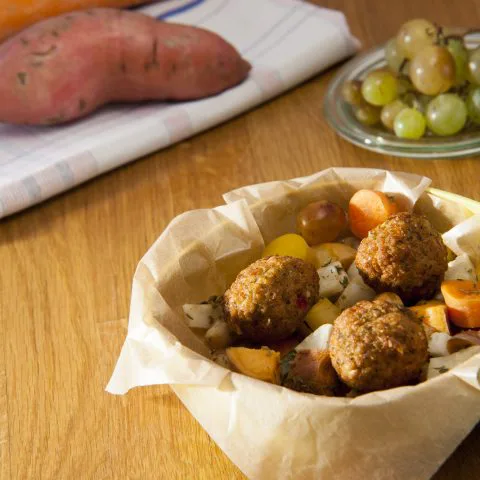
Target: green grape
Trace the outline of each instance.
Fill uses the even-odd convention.
[[[371,126],[379,123],[380,119],[380,109],[369,104],[365,104],[355,108],[354,112],[355,116],[360,123]]]
[[[398,99],[384,106],[381,111],[381,121],[386,128],[390,130],[394,130],[394,121],[396,116],[403,110],[409,107],[405,103]]]
[[[455,64],[455,85],[461,85],[466,81],[468,65],[468,51],[464,44],[462,37],[455,37],[457,36],[447,38],[446,43],[446,47],[452,56],[454,60]]]
[[[409,71],[410,78],[415,88],[421,93],[428,95],[437,95],[446,91],[453,86],[455,79],[455,63],[453,57],[446,48],[437,46],[428,46],[419,52],[412,60],[410,64]]]
[[[432,45],[437,41],[437,29],[432,23],[427,20],[421,19],[413,19],[403,24],[398,33],[396,38],[398,51],[403,56],[409,59],[411,59],[425,47]]]
[[[466,100],[466,105],[469,118],[476,124],[480,124],[480,87],[477,87],[470,90],[467,95]]]
[[[387,43],[385,47],[385,58],[388,66],[395,74],[399,74],[400,68],[404,62],[405,58],[400,54],[397,47],[397,43],[395,38],[391,38]]]
[[[470,82],[480,86],[480,47],[479,47],[470,52],[468,64],[468,70],[467,75]]]
[[[346,81],[342,86],[341,93],[343,98],[348,104],[353,105],[361,105],[364,101],[361,92],[361,87],[362,83],[358,80]]]
[[[426,122],[424,117],[418,110],[411,108],[406,108],[396,115],[394,122],[394,131],[397,136],[401,138],[412,139],[419,139],[424,135],[426,127]]]
[[[428,105],[426,114],[428,126],[433,133],[443,136],[453,135],[459,132],[465,125],[467,118],[467,108],[464,101],[458,95],[449,93],[440,95],[433,99]]]
[[[376,106],[383,106],[393,101],[397,96],[398,92],[397,81],[394,75],[388,71],[378,70],[369,73],[363,82],[361,90],[364,99],[369,103]]]

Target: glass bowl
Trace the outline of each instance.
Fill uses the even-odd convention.
[[[341,87],[345,81],[364,78],[368,72],[385,66],[384,51],[384,44],[357,56],[342,67],[331,81],[324,100],[324,114],[329,124],[340,136],[357,145],[372,151],[403,157],[422,158],[426,159],[447,158],[477,155],[480,151],[480,131],[464,133],[448,137],[425,137],[418,140],[412,140],[397,138],[394,134],[380,128],[363,125],[357,121],[350,106],[341,97]],[[474,32],[466,36],[466,43],[469,48],[474,48],[480,46],[480,33]]]

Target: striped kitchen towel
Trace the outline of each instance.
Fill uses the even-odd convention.
[[[168,21],[199,26],[214,31],[233,44],[252,65],[250,76],[245,82],[214,97],[188,102],[135,104],[110,106],[86,118],[64,126],[46,127],[14,126],[0,123],[0,218],[21,210],[141,156],[170,145],[227,120],[268,100],[352,54],[359,44],[351,34],[342,13],[296,0],[167,0],[138,9],[146,14]]]

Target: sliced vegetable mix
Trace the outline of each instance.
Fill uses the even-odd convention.
[[[350,232],[334,228],[327,216],[314,215],[317,238],[332,240],[316,244],[296,233],[288,233],[275,238],[265,247],[261,258],[241,271],[223,297],[212,297],[204,305],[184,305],[187,325],[205,331],[204,339],[213,351],[215,361],[245,375],[299,391],[320,395],[355,396],[365,392],[423,381],[441,372],[428,367],[427,359],[436,359],[480,343],[480,331],[471,330],[480,326],[480,288],[477,284],[475,268],[467,255],[456,256],[451,251],[447,270],[447,252],[440,235],[426,219],[415,214],[398,212],[412,209],[409,202],[400,195],[391,196],[379,191],[361,190],[352,196],[349,207],[349,224],[356,237],[349,236]],[[392,250],[397,248],[397,255],[414,240],[419,245],[427,245],[432,234],[439,242],[437,265],[440,276],[447,278],[436,292],[436,299],[427,294],[407,308],[398,292],[372,288],[364,282],[364,271],[360,272],[362,248],[372,239],[377,240],[379,228],[385,228],[381,246],[375,250],[376,255],[383,249],[386,261],[384,272],[393,277],[397,266]],[[287,317],[289,322],[295,317],[294,334],[278,335]],[[411,221],[419,227],[406,230],[396,224],[389,229],[392,220]],[[228,316],[242,316],[242,328],[228,320]],[[323,235],[321,229],[331,229],[336,235]],[[324,202],[313,202],[315,212]],[[300,213],[305,218],[305,211],[310,211],[307,204]],[[432,271],[432,265],[425,261],[425,266]],[[382,226],[369,234],[378,224]],[[313,227],[306,234],[311,235]]]

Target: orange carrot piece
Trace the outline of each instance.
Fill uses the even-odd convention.
[[[445,300],[448,309],[449,319],[456,325],[462,328],[480,328],[480,283],[473,282],[468,280],[452,280],[450,281],[444,281],[441,286],[441,290]]]
[[[399,206],[392,197],[387,196],[384,192],[364,189],[356,192],[352,197],[349,204],[349,217],[350,229],[354,235],[361,239],[365,238],[370,230],[382,223],[390,216],[401,211]]]
[[[43,19],[78,10],[100,7],[121,8],[133,6],[148,3],[153,0],[64,0],[60,1],[50,0],[9,0],[4,2],[0,19],[0,42],[6,38],[31,25]]]

